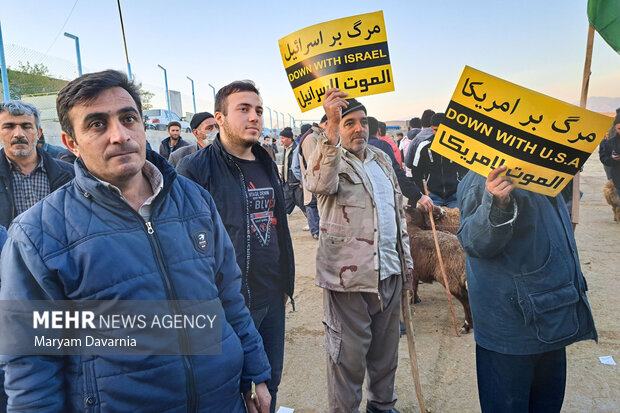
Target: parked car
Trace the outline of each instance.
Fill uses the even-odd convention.
[[[184,132],[191,133],[191,128],[189,123],[182,120],[177,114],[173,112],[169,112],[165,109],[152,109],[143,111],[143,117],[145,120],[145,124],[147,129],[166,130],[167,126],[170,121],[178,121],[181,125],[181,130]]]

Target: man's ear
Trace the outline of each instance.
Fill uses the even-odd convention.
[[[214,114],[214,118],[221,129],[222,124],[223,125],[224,120],[224,116],[221,112],[217,112]]]
[[[76,157],[80,158],[80,153],[78,145],[76,141],[64,131],[62,131],[61,134],[62,141],[66,148],[73,153]]]

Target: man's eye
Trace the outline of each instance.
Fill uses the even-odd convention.
[[[136,116],[132,115],[129,115],[124,118],[125,122],[135,122],[136,120]]]
[[[100,128],[104,126],[104,122],[102,121],[93,121],[89,126],[89,128]]]

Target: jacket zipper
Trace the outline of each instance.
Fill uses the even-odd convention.
[[[242,188],[242,194],[244,201],[245,216],[246,230],[246,260],[244,274],[243,274],[246,286],[246,290],[248,298],[248,309],[252,309],[252,301],[251,294],[249,286],[250,254],[251,248],[251,234],[248,215],[249,215],[248,204],[246,190],[246,186],[244,177],[243,173],[240,168],[234,160],[230,157],[228,157],[229,161],[235,166],[238,172],[241,180]]]
[[[171,282],[167,274],[167,272],[161,252],[161,245],[150,220],[146,222],[139,216],[145,227],[151,247],[154,253],[165,290],[168,301],[174,314],[182,314],[177,303],[178,298]],[[189,341],[186,329],[181,328],[179,335],[179,344],[183,353],[182,357],[187,381],[187,396],[188,412],[197,412],[196,399],[196,386],[192,363],[189,355],[187,354],[189,349]],[[139,214],[132,209],[138,216]]]
[[[174,315],[183,313],[179,308],[177,294],[167,274],[168,274],[161,252],[162,248],[151,221],[145,221],[139,213],[135,210],[121,196],[121,202],[125,204],[128,209],[142,224],[145,231],[155,257],[167,300],[168,304]],[[179,334],[179,346],[183,354],[182,357],[186,379],[187,409],[188,413],[192,413],[197,412],[197,407],[196,386],[192,362],[188,354],[190,349],[188,336],[185,328],[182,328]],[[87,192],[82,191],[83,195],[89,199],[93,196]]]

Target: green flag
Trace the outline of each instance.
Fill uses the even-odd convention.
[[[590,24],[611,47],[618,53],[620,53],[620,0],[588,0],[587,14]]]

